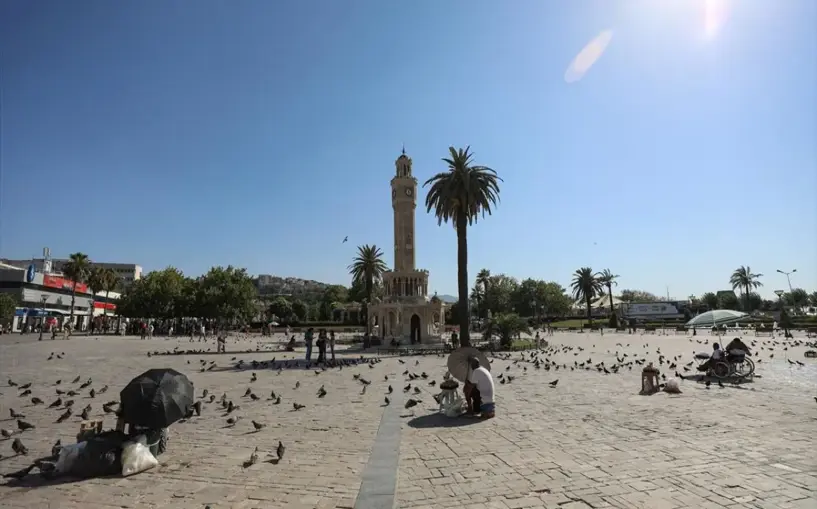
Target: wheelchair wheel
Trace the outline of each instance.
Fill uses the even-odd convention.
[[[747,358],[745,358],[743,362],[738,364],[734,364],[734,369],[735,375],[741,377],[741,378],[746,377],[753,375],[755,368],[754,362]]]
[[[714,366],[712,370],[713,375],[717,378],[725,378],[729,376],[731,371],[729,364],[722,362],[717,362]]]

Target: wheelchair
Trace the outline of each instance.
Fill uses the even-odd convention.
[[[755,370],[755,365],[751,359],[744,353],[730,353],[726,355],[724,359],[715,363],[710,370],[713,376],[719,379],[730,378],[746,378],[752,376]]]

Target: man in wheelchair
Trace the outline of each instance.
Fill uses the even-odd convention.
[[[739,338],[735,338],[722,350],[719,343],[713,343],[713,352],[709,359],[698,367],[698,371],[705,372],[710,371],[720,361],[724,360],[728,363],[742,363],[746,355],[751,356],[748,346],[743,343]]]

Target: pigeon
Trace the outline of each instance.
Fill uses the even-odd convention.
[[[276,450],[276,455],[279,461],[282,459],[285,453],[286,449],[284,445],[283,445],[281,441],[279,441]]]
[[[711,381],[707,380],[705,383],[706,388],[709,388],[711,384]]]
[[[243,463],[243,468],[247,468],[257,463],[258,461],[258,447],[256,447],[254,451],[251,455],[249,459]]]
[[[266,424],[260,423],[254,420],[251,421],[251,422],[256,431],[259,431],[266,427]]]
[[[558,379],[555,380],[549,383],[549,386],[552,387],[556,387],[559,381]]]
[[[238,417],[231,417],[227,419],[227,424],[231,426],[233,426],[240,420],[240,416],[236,416]]]
[[[201,414],[202,405],[201,401],[197,401],[193,404],[192,408],[196,415],[196,416],[200,416]]]
[[[9,410],[11,418],[14,419],[26,418],[26,416],[17,412],[12,408],[9,409]]]
[[[342,244],[347,242],[348,240],[348,236],[344,237],[344,238],[342,242]]]
[[[88,420],[89,418],[90,412],[90,408],[86,407],[81,413],[80,416],[82,420]]]
[[[256,400],[260,399],[258,396],[253,393],[252,392],[249,396],[254,401],[258,401]]]
[[[391,394],[393,393],[393,388],[390,384],[388,387],[388,393]]]
[[[31,400],[32,404],[35,405],[43,404],[43,400],[37,397],[32,397]]]
[[[35,429],[34,425],[22,420],[18,419],[17,422],[18,429],[21,431],[25,431],[31,429]]]
[[[19,386],[19,389],[24,390],[29,389],[32,385],[32,383],[29,383]]]
[[[62,448],[61,441],[59,438],[52,447],[51,452],[53,457],[54,456],[58,456]]]
[[[28,455],[28,449],[22,442],[19,438],[15,438],[12,444],[12,450],[18,455]]]
[[[293,405],[294,410],[297,411],[302,409],[305,408],[305,405],[298,404],[297,402],[294,402]]]
[[[78,376],[70,383],[78,383],[80,381],[81,377],[82,376]]]
[[[94,389],[92,388],[89,392],[90,399],[91,398],[95,398],[96,393]]]
[[[279,395],[276,399],[274,403],[273,404],[277,405],[281,403],[281,396]]]
[[[18,397],[24,397],[29,395],[33,392],[30,390],[26,390],[18,395],[20,396]]]
[[[62,400],[63,399],[59,398],[56,400],[47,407],[49,408],[56,408],[62,406]]]
[[[14,433],[12,430],[4,429],[0,429],[0,435],[1,435],[5,438],[10,438],[13,434]]]
[[[408,409],[413,407],[419,404],[419,401],[410,398],[406,401],[405,406],[405,408]]]
[[[72,414],[72,411],[69,407],[63,414],[59,416],[56,422],[57,423],[61,423],[70,418]]]
[[[74,404],[74,400],[70,400],[66,401],[64,406],[67,408],[69,408],[73,406]]]
[[[384,400],[386,406],[388,406],[390,404],[390,400],[387,395]]]
[[[201,397],[202,399],[207,397],[209,393],[210,392],[206,389],[204,389]]]
[[[247,388],[243,396],[246,397],[250,396],[252,393],[251,389],[249,388]]]
[[[324,387],[321,387],[319,391],[318,392],[318,398],[322,398],[326,396],[327,392]]]

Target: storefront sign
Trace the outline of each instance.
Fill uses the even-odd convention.
[[[114,310],[116,309],[116,305],[114,303],[110,303],[98,302],[94,301],[94,308],[97,309],[103,309]]]
[[[71,291],[74,287],[74,282],[68,279],[62,277],[49,275],[43,275],[43,286],[53,288],[68,290]],[[83,283],[76,283],[76,293],[88,293],[88,286]]]

